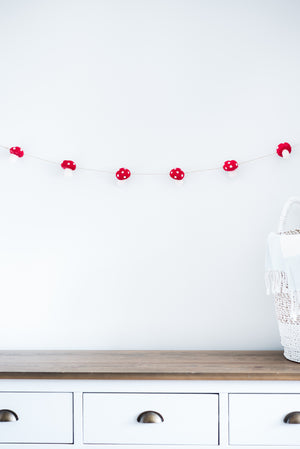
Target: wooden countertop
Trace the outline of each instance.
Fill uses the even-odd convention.
[[[288,361],[283,356],[282,351],[0,351],[0,379],[15,379],[135,379],[148,379],[153,380],[166,379],[223,380],[300,380],[300,364]]]

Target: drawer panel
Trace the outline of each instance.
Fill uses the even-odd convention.
[[[84,443],[115,444],[185,444],[218,445],[218,394],[183,394],[127,393],[84,393]],[[163,422],[155,423],[141,423],[137,421],[138,416],[144,411],[156,411],[163,417]]]
[[[4,392],[0,394],[0,410],[9,410],[14,412],[18,417],[18,421],[6,422],[0,422],[0,443],[73,443],[73,398],[72,393],[58,393]]]
[[[229,440],[231,445],[270,445],[275,446],[280,445],[287,446],[300,445],[300,424],[290,424],[284,423],[284,419],[287,414],[291,412],[300,410],[300,394],[230,394],[229,399]]]

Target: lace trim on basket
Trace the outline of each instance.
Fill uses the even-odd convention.
[[[283,302],[289,303],[289,308],[290,316],[293,320],[297,320],[300,314],[300,291],[294,290],[289,289],[288,282],[288,277],[285,271],[269,271],[265,273],[265,279],[267,294],[271,294],[276,297],[280,297]]]
[[[287,278],[287,274],[283,271],[267,271],[265,274],[265,282],[266,286],[267,294],[273,294],[273,295],[281,293],[286,293],[288,289]]]

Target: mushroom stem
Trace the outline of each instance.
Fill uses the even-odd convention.
[[[283,159],[285,159],[289,158],[290,154],[290,152],[289,151],[285,149],[285,150],[282,151],[282,155]]]
[[[73,170],[68,168],[65,168],[64,171],[64,176],[67,177],[72,177],[73,175]]]
[[[179,186],[183,186],[184,184],[184,179],[173,179],[173,184],[177,185],[179,188]]]
[[[16,155],[11,153],[9,156],[9,160],[13,163],[17,163],[15,162],[20,158]]]
[[[237,172],[236,170],[234,171],[227,172],[228,177],[232,179],[236,177],[237,176]]]
[[[124,187],[124,186],[126,183],[127,179],[116,179],[116,183],[117,187]]]

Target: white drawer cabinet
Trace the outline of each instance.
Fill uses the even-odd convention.
[[[218,445],[218,425],[219,415],[217,394],[183,394],[175,393],[171,394],[143,393],[113,393],[105,394],[85,393],[83,397],[84,437],[84,443],[115,444],[137,444],[141,445],[148,444],[157,445],[174,444],[189,445]],[[150,421],[152,416],[157,422],[155,423],[143,422],[143,420]]]
[[[287,449],[300,446],[300,364],[286,361],[280,352],[274,351],[257,352],[187,351],[80,351],[4,352],[0,351],[0,449],[94,449],[243,449]],[[8,410],[18,416],[18,421],[6,422],[7,414],[1,411]]]
[[[0,443],[41,443],[73,443],[73,402],[71,393],[11,392],[0,392]]]

